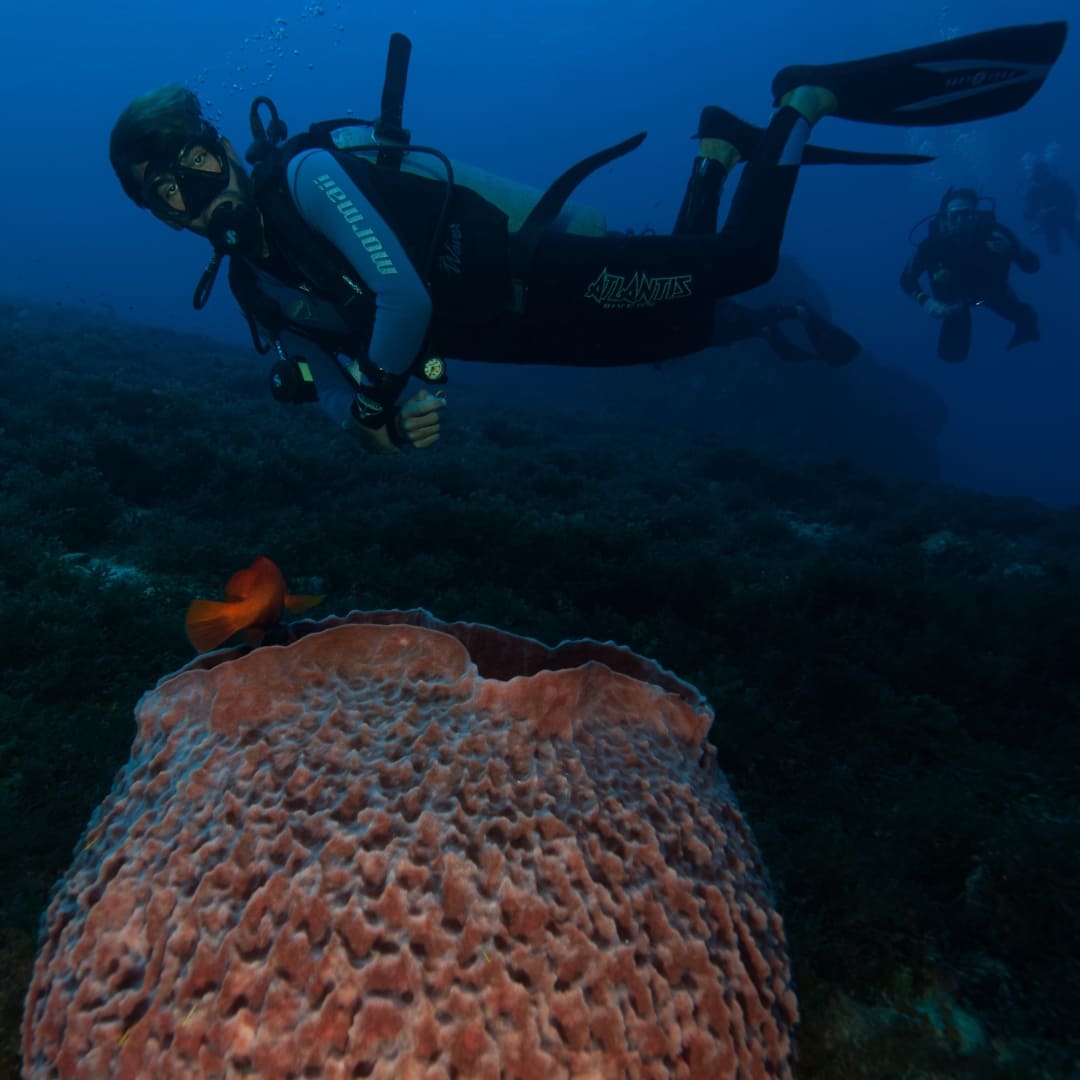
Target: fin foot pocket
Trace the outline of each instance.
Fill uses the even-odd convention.
[[[751,158],[765,130],[743,120],[727,110],[717,106],[706,106],[702,111],[697,132],[692,138],[721,140],[735,147],[741,160]],[[846,164],[851,165],[910,165],[927,163],[935,159],[929,155],[900,153],[884,153],[849,150],[817,145],[810,143],[803,148],[802,165]]]

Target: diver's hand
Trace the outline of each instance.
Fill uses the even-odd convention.
[[[945,303],[929,296],[921,305],[923,309],[931,318],[940,319],[958,310],[962,305],[954,303]]]
[[[995,254],[1002,255],[1010,255],[1013,251],[1013,242],[1007,235],[999,230],[994,230],[985,244],[986,249]]]
[[[353,424],[348,428],[358,439],[366,452],[374,454],[395,454],[400,453],[400,449],[392,441],[385,425],[377,428],[371,428],[358,424]]]
[[[416,449],[424,449],[435,443],[440,438],[440,423],[439,412],[446,404],[445,398],[431,393],[424,388],[408,399],[402,406],[392,422],[396,423],[397,431],[406,442]]]

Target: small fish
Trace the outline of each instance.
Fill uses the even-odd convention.
[[[197,652],[205,652],[216,648],[237,632],[243,631],[246,643],[256,645],[261,643],[267,631],[279,624],[284,610],[299,614],[324,600],[325,596],[287,595],[285,580],[278,566],[268,558],[260,554],[249,567],[233,574],[225,588],[225,601],[197,599],[190,604],[186,618],[186,632]]]

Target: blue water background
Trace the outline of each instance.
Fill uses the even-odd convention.
[[[226,289],[220,286],[206,311],[194,313],[189,298],[209,252],[203,240],[174,234],[135,209],[120,192],[107,162],[107,136],[118,112],[137,94],[172,79],[192,85],[241,151],[247,144],[247,107],[255,93],[272,94],[294,132],[325,116],[377,113],[389,33],[405,31],[415,43],[404,119],[417,141],[437,145],[453,156],[542,187],[577,158],[641,129],[650,132],[645,147],[588,180],[578,196],[607,210],[610,227],[669,229],[694,149],[689,140],[701,105],[716,102],[762,124],[770,113],[770,78],[783,64],[839,60],[1013,23],[1065,17],[1072,6],[1060,0],[958,0],[952,3],[771,2],[737,5],[684,0],[543,0],[363,4],[189,0],[180,5],[39,0],[5,8],[0,45],[0,100],[4,100],[0,291],[244,343],[248,333]],[[1080,332],[1077,311],[1080,253],[1046,256],[1040,275],[1015,275],[1018,291],[1041,311],[1043,342],[1007,353],[1010,326],[978,312],[972,357],[949,368],[934,355],[936,328],[897,288],[910,226],[934,208],[948,183],[973,184],[996,200],[1000,219],[1027,236],[1021,213],[1024,154],[1041,155],[1054,144],[1058,171],[1080,184],[1078,40],[1073,39],[1045,90],[1020,113],[967,127],[911,131],[827,121],[816,129],[816,140],[864,149],[931,150],[940,161],[920,169],[803,169],[783,248],[799,258],[830,294],[836,319],[866,343],[877,360],[900,365],[940,392],[951,413],[942,441],[944,479],[996,493],[1029,495],[1054,504],[1080,503]]]

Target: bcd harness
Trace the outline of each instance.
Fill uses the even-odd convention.
[[[513,234],[508,232],[506,214],[475,191],[455,184],[453,166],[446,156],[432,147],[410,145],[410,133],[402,127],[403,103],[411,42],[402,34],[391,35],[379,119],[346,118],[318,122],[291,139],[270,98],[256,97],[249,114],[253,142],[247,152],[256,204],[263,217],[274,260],[274,274],[299,302],[284,304],[260,285],[260,272],[242,255],[217,247],[192,297],[196,309],[207,303],[224,254],[230,254],[229,285],[246,318],[257,352],[278,354],[271,372],[271,389],[280,401],[315,401],[315,385],[304,358],[288,356],[279,339],[285,329],[306,337],[335,357],[357,390],[357,420],[373,428],[385,425],[397,397],[412,376],[431,383],[446,382],[445,365],[438,353],[440,321],[449,311],[455,322],[484,323],[504,313],[525,311],[528,273],[538,244],[576,187],[594,171],[636,148],[645,138],[644,132],[584,159],[556,179]],[[306,223],[288,191],[287,165],[297,154],[314,149],[327,150],[390,226],[432,297],[432,329],[411,366],[402,374],[385,373],[366,354],[375,318],[375,296],[358,281],[355,269],[336,246]],[[307,323],[296,314],[304,306],[302,294],[335,310],[341,332]],[[443,181],[402,170],[405,154],[426,154],[437,158],[446,173]],[[339,149],[334,133],[359,126],[373,128],[372,145]],[[452,218],[459,265],[470,268],[468,273],[446,271],[440,258]],[[270,122],[264,124],[259,108],[267,108]],[[263,342],[259,327],[267,332],[271,341]]]

